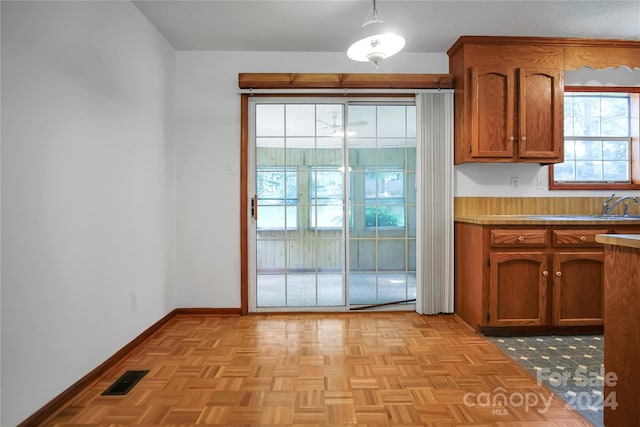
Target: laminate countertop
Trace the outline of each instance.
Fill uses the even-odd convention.
[[[596,215],[582,214],[548,215],[532,214],[521,214],[517,215],[454,215],[454,221],[459,222],[483,225],[597,225],[602,226],[610,224],[617,225],[640,225],[640,215],[635,215],[630,217],[616,216],[613,215],[605,217]]]
[[[596,241],[603,244],[610,245],[627,247],[640,249],[640,235],[630,234],[600,234],[596,236]]]

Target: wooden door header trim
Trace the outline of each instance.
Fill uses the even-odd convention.
[[[325,73],[239,73],[238,78],[239,89],[324,89],[328,88],[341,89],[447,89],[453,88],[453,77],[448,74],[383,74],[349,73],[345,74]]]

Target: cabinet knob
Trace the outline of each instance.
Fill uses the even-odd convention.
[[[556,274],[556,276],[560,277],[562,275],[561,271],[558,271],[554,274]]]
[[[524,236],[519,236],[518,239],[518,241],[522,242],[522,240],[523,242],[525,238],[524,237]]]
[[[549,272],[545,270],[545,271],[542,272],[543,276],[548,276],[549,274]]]
[[[526,136],[522,136],[521,139],[522,141],[526,141]]]
[[[580,240],[584,242],[585,240],[586,242],[586,237],[585,236],[581,236],[580,239]]]
[[[512,141],[516,140],[515,139],[515,137],[514,136],[510,136],[509,140]]]

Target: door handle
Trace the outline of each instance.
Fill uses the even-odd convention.
[[[255,193],[251,201],[251,214],[252,218],[256,221],[258,220],[258,197]]]

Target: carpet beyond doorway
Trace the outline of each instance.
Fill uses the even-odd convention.
[[[567,402],[567,407],[578,411],[596,427],[603,427],[603,405],[610,403],[603,396],[604,369],[603,362],[603,335],[557,336],[536,336],[491,338],[506,354],[534,375],[539,382],[547,386]]]

